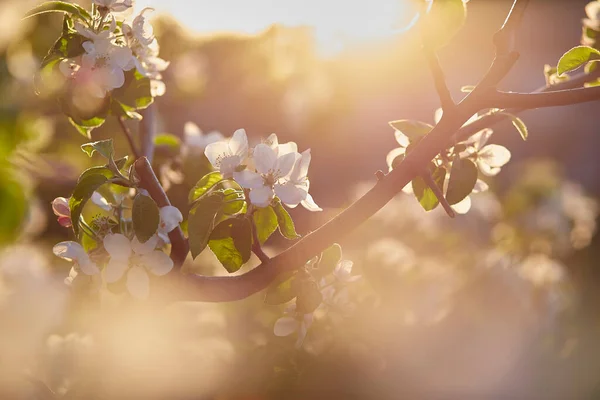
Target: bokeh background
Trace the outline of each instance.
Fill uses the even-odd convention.
[[[92,312],[76,308],[63,281],[71,266],[51,258],[51,245],[70,237],[55,221],[49,203],[57,196],[69,196],[79,173],[94,162],[78,149],[85,140],[67,121],[53,100],[36,96],[32,80],[40,61],[60,33],[61,17],[50,14],[23,21],[20,16],[37,1],[0,1],[0,346],[1,398],[43,398],[48,388],[69,398],[259,399],[264,398],[461,398],[586,399],[600,397],[599,240],[595,234],[600,194],[598,103],[532,111],[522,114],[531,134],[524,143],[509,123],[496,125],[493,140],[510,148],[513,158],[500,175],[488,181],[492,192],[473,196],[473,210],[451,221],[440,209],[426,214],[412,197],[402,194],[357,231],[342,239],[344,254],[364,278],[351,287],[352,313],[317,318],[301,351],[294,348],[294,338],[275,338],[271,328],[283,309],[262,305],[262,294],[234,304],[178,304],[165,308],[141,308],[129,313]],[[415,13],[410,0],[364,0],[319,2],[138,0],[136,8],[156,7],[154,24],[163,57],[172,63],[164,75],[167,91],[152,107],[159,131],[183,138],[184,124],[194,122],[205,132],[217,130],[228,136],[243,126],[255,143],[275,131],[282,141],[292,140],[312,150],[311,193],[324,212],[292,211],[300,234],[318,227],[375,184],[374,171],[386,169],[385,155],[397,145],[387,121],[408,118],[432,123],[438,101],[420,49],[419,36],[408,28]],[[586,1],[532,0],[522,25],[517,46],[522,58],[500,87],[507,90],[531,91],[545,84],[543,65],[555,65],[563,53],[579,43]],[[461,86],[476,84],[493,58],[492,35],[502,23],[512,2],[500,0],[471,0],[465,28],[439,53],[452,93],[458,100]],[[201,175],[194,157],[176,157],[167,149],[157,148],[156,171],[184,171],[184,182],[171,184],[168,192],[173,202],[185,212],[187,193]],[[92,138],[115,137],[120,155],[129,151],[115,121],[108,121]],[[185,268],[209,274],[223,274],[211,254],[204,254]],[[266,250],[273,255],[290,244],[274,237]]]

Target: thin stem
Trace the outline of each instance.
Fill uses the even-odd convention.
[[[147,158],[142,156],[134,163],[134,167],[140,179],[140,187],[147,190],[152,199],[156,202],[159,207],[171,206],[169,199],[159,182]],[[173,271],[178,271],[183,264],[189,251],[189,245],[180,226],[178,226],[168,234],[171,242],[171,258],[174,263]]]
[[[486,128],[488,128],[496,124],[509,118],[508,114],[518,114],[526,110],[523,109],[514,108],[505,109],[506,113],[501,113],[489,114],[482,117],[469,124],[464,126],[456,133],[454,142],[464,141],[474,134]],[[590,74],[580,73],[572,77],[567,81],[562,82],[555,85],[549,86],[544,85],[533,92],[534,93],[542,93],[555,90],[567,90],[581,87],[586,83],[594,81],[600,77],[600,70],[597,70]],[[455,143],[448,143],[449,147]]]
[[[130,148],[132,152],[135,159],[137,159],[141,156],[134,141],[132,134],[130,130],[127,126],[126,124],[123,116],[120,116],[117,118],[124,134],[128,142]]]
[[[154,152],[154,139],[157,133],[156,120],[156,105],[152,103],[149,107],[142,111],[143,118],[140,122],[139,134],[141,146],[141,156],[144,156],[152,163]]]
[[[260,243],[258,236],[256,227],[253,221],[252,224],[252,228],[253,240],[252,249],[253,253],[257,256],[262,263],[269,262],[270,258],[263,250]]]
[[[600,100],[600,87],[590,87],[588,88],[582,88],[547,92],[543,93],[524,93],[504,92],[496,91],[490,94],[488,101],[495,107],[508,109],[509,108],[530,109],[570,105],[593,101]]]
[[[451,108],[456,107],[446,83],[445,76],[437,55],[435,51],[427,41],[423,32],[421,34],[423,46],[423,51],[428,63],[432,76],[436,90],[440,99],[440,102],[443,110],[446,111]]]
[[[445,198],[442,191],[433,178],[431,172],[427,171],[426,173],[421,174],[421,176],[425,182],[430,188],[434,193],[439,202],[442,206],[450,218],[455,218],[456,214],[455,212]]]

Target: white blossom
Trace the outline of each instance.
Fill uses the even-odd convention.
[[[341,283],[350,283],[355,282],[361,279],[361,275],[352,275],[353,262],[349,260],[343,260],[338,263],[333,272],[334,277]]]
[[[184,126],[184,142],[186,147],[193,151],[197,150],[203,152],[207,146],[213,143],[224,140],[224,136],[220,132],[216,131],[212,131],[206,134],[204,134],[196,124],[192,122],[187,122]]]
[[[180,210],[173,206],[165,206],[160,209],[160,221],[157,234],[161,240],[165,243],[170,243],[168,233],[174,230],[183,220],[183,216]]]
[[[274,335],[282,337],[297,333],[296,348],[301,348],[310,327],[313,321],[313,313],[292,317],[287,316],[279,319],[275,322],[274,329]]]
[[[212,143],[206,146],[205,153],[206,156],[214,168],[220,171],[223,177],[227,179],[232,178],[235,171],[248,156],[248,140],[244,129],[239,129],[234,132],[232,138]]]
[[[133,6],[133,0],[93,0],[93,3],[97,5],[100,8],[106,10],[105,12],[121,12],[125,11]]]
[[[311,159],[311,155],[310,150],[305,150],[296,161],[288,180],[277,188],[277,194],[281,201],[289,207],[293,208],[300,204],[308,210],[311,211],[323,211],[314,201],[309,192],[310,183],[307,176],[309,166]]]
[[[234,178],[241,186],[250,190],[250,201],[255,205],[259,207],[265,207],[269,205],[276,194],[280,197],[283,203],[297,204],[303,199],[297,197],[297,191],[290,191],[289,188],[284,188],[284,184],[289,181],[289,176],[295,164],[297,153],[290,153],[279,155],[277,151],[265,144],[261,143],[255,147],[253,154],[254,163],[256,168],[256,172],[248,169],[234,173]]]
[[[154,34],[153,29],[151,25],[144,14],[154,10],[151,8],[144,8],[139,15],[135,17],[131,24],[123,23],[122,29],[128,45],[136,56],[134,60],[136,68],[140,74],[151,79],[153,84],[153,95],[160,95],[164,94],[164,83],[159,79],[163,79],[161,73],[169,66],[168,62],[159,57],[159,46]]]
[[[91,261],[90,257],[85,250],[79,243],[71,241],[66,241],[56,244],[53,248],[53,253],[57,256],[68,261],[71,261],[75,263],[75,271],[79,270],[85,274],[90,276],[99,274],[99,270],[95,263]]]
[[[92,195],[91,197],[91,201],[96,205],[102,209],[106,211],[111,211],[113,207],[112,206],[105,197],[101,195],[101,194],[95,191]]]
[[[161,251],[155,249],[158,243],[158,236],[155,235],[144,243],[140,243],[135,237],[132,241],[122,234],[110,234],[105,237],[103,242],[104,246],[110,257],[108,262],[104,271],[104,277],[107,283],[112,283],[118,281],[126,274],[126,285],[129,291],[134,297],[142,299],[148,297],[149,291],[149,277],[148,272],[158,276],[166,275],[173,267],[173,262],[168,255]]]

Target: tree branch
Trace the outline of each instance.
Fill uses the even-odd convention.
[[[156,202],[159,207],[171,206],[170,201],[159,182],[153,170],[149,161],[145,156],[137,159],[134,165],[136,172],[140,179],[140,187],[147,190],[152,199]],[[178,271],[183,264],[189,251],[189,246],[187,241],[180,226],[178,226],[168,234],[171,244],[171,258],[174,263],[173,271]]]
[[[551,91],[543,93],[526,93],[504,92],[497,91],[490,94],[488,100],[490,107],[501,108],[517,108],[522,110],[558,106],[571,105],[598,100],[600,100],[600,86],[598,87],[583,88],[555,91]]]
[[[464,141],[474,134],[484,129],[492,126],[509,118],[507,114],[512,114],[517,114],[525,111],[524,109],[514,108],[510,108],[506,110],[506,114],[500,113],[488,114],[467,125],[464,126],[456,133],[455,138],[452,143],[448,143],[448,147],[452,145],[456,142]],[[596,70],[589,74],[581,73],[577,74],[567,81],[562,82],[551,86],[543,86],[534,91],[533,93],[544,93],[550,91],[567,90],[581,87],[586,83],[594,81],[600,77],[600,70]]]
[[[127,140],[134,157],[134,159],[138,159],[140,156],[140,154],[134,141],[132,134],[130,130],[127,126],[123,117],[121,115],[117,118],[123,132]]]
[[[372,189],[337,216],[278,255],[264,262],[248,272],[236,276],[214,277],[178,274],[172,275],[162,284],[152,293],[163,301],[196,301],[221,302],[241,300],[268,287],[282,273],[290,272],[302,267],[310,258],[322,251],[367,220],[398,194],[403,187],[428,166],[431,160],[447,147],[451,138],[471,116],[482,109],[490,107],[487,102],[491,90],[508,72],[519,56],[502,43],[504,39],[500,38],[500,47],[497,42],[497,56],[489,70],[477,87],[449,112],[443,114],[442,118],[429,134],[423,138],[398,166],[388,174],[377,174],[378,181]],[[507,32],[515,30],[529,0],[515,0],[510,14],[501,31]],[[485,127],[473,130],[478,121],[462,129],[473,134]],[[496,120],[491,118],[481,118],[488,124]]]

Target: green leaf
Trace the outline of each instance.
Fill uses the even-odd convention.
[[[512,123],[515,127],[521,136],[524,141],[526,141],[528,137],[528,131],[527,127],[523,121],[518,117],[512,114],[508,113],[502,113],[505,115],[509,116],[511,119]]]
[[[594,81],[585,83],[584,86],[587,87],[593,87],[600,86],[600,78]]]
[[[123,105],[128,107],[132,110],[144,109],[153,103],[153,98],[151,92],[151,83],[150,79],[141,75],[135,68],[125,73],[125,82],[123,86],[114,90],[112,93],[113,98]]]
[[[188,219],[188,228],[189,242],[191,254],[194,259],[206,248],[211,234],[213,230],[216,216],[219,212],[223,203],[223,193],[213,193],[199,201],[190,211]]]
[[[240,212],[244,209],[245,203],[245,198],[243,194],[237,190],[232,188],[228,188],[223,191],[224,197],[222,210],[224,214],[228,215],[232,215],[236,214]]]
[[[331,274],[342,259],[342,249],[339,244],[335,243],[324,251],[321,255],[319,262],[317,266],[317,272],[320,277],[325,276]]]
[[[208,245],[217,258],[228,272],[232,273],[237,271],[250,259],[252,243],[252,229],[251,222],[246,218],[231,218],[220,223],[211,233]]]
[[[422,24],[424,40],[427,46],[433,49],[437,49],[446,45],[451,40],[464,24],[467,12],[465,3],[461,0],[436,0],[432,2],[427,14],[423,16]]]
[[[113,158],[114,154],[113,140],[110,139],[100,141],[88,143],[81,145],[81,149],[90,157],[96,152],[109,160]]]
[[[0,168],[0,245],[15,241],[19,236],[19,231],[23,224],[27,215],[28,201],[26,194],[21,184],[16,177],[12,174],[8,168]]]
[[[319,306],[322,302],[323,298],[321,293],[316,282],[312,280],[307,280],[300,283],[299,288],[299,292],[296,301],[296,309],[297,313],[302,314],[308,314],[314,312]]]
[[[402,133],[412,142],[420,140],[432,130],[433,126],[423,122],[414,120],[397,120],[395,121],[390,121],[389,125],[396,130]]]
[[[290,301],[296,297],[298,293],[298,285],[293,282],[297,279],[293,276],[282,281],[280,280],[272,284],[267,288],[265,296],[264,303],[270,305],[278,305],[286,303]]]
[[[155,146],[161,146],[169,148],[175,152],[179,152],[181,144],[181,139],[173,134],[164,133],[158,135],[154,138],[154,142]]]
[[[105,118],[102,116],[93,117],[89,119],[78,119],[72,116],[69,117],[69,121],[76,130],[82,135],[88,139],[91,139],[91,134],[92,130],[101,126],[105,123]]]
[[[69,201],[69,205],[71,212],[71,217],[73,229],[77,236],[79,233],[79,219],[82,211],[86,203],[91,197],[94,192],[101,186],[107,182],[107,177],[101,174],[91,174],[86,176],[78,182]]]
[[[151,197],[141,194],[137,194],[134,200],[132,210],[132,216],[133,228],[136,236],[141,243],[145,243],[147,241],[157,232],[160,221],[159,207]]]
[[[260,244],[265,243],[268,238],[273,234],[278,227],[278,219],[277,215],[271,206],[262,208],[258,208],[254,211],[253,216],[253,220],[254,224]]]
[[[189,194],[188,199],[189,203],[192,203],[197,200],[209,190],[224,179],[219,172],[211,172],[202,177],[197,183],[191,190]]]
[[[104,175],[107,179],[111,179],[115,176],[113,171],[107,165],[103,166],[92,167],[86,170],[82,173],[78,179],[78,182],[90,175],[98,175],[96,174]],[[126,164],[128,160],[128,156],[114,161],[116,165],[119,170],[123,168]]]
[[[566,52],[560,59],[558,63],[557,70],[559,75],[575,70],[583,65],[589,61],[600,58],[600,51],[594,48],[587,46],[577,46]]]
[[[113,97],[111,97],[111,113],[117,117],[124,117],[128,119],[139,121],[143,119],[142,115],[135,111],[135,108],[126,105],[120,102]]]
[[[426,211],[430,211],[436,208],[439,204],[439,200],[434,192],[422,177],[419,176],[412,180],[412,186],[415,196],[421,205]],[[446,174],[446,169],[442,167],[436,167],[432,165],[429,170],[433,170],[432,177],[441,192],[442,190]]]
[[[470,159],[458,159],[453,162],[446,195],[446,199],[450,205],[459,203],[471,193],[476,183],[478,175],[478,171],[476,165]]]
[[[294,223],[291,217],[287,211],[283,206],[279,200],[273,205],[273,209],[277,216],[278,224],[280,233],[286,238],[292,240],[300,238],[300,235],[296,233]]]
[[[32,9],[26,13],[24,19],[28,18],[45,13],[54,12],[61,12],[70,14],[85,21],[91,21],[91,17],[89,13],[82,7],[76,4],[71,3],[62,1],[48,1],[43,3]]]

